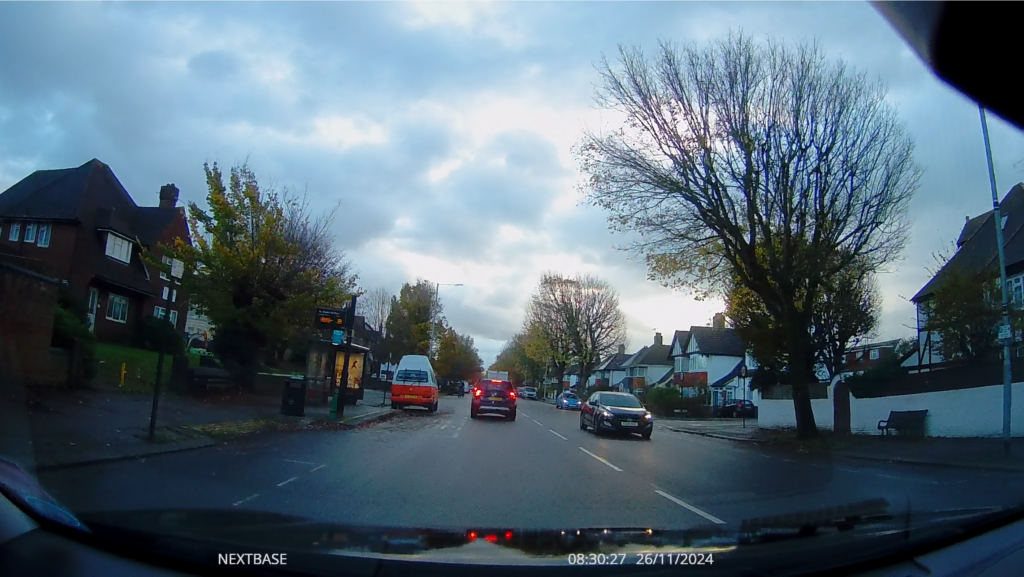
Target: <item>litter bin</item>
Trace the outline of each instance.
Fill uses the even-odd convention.
[[[303,417],[306,391],[306,381],[304,377],[290,377],[286,382],[282,398],[281,415]]]

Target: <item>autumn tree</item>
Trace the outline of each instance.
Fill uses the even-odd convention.
[[[434,364],[435,371],[440,378],[451,381],[474,380],[475,376],[481,371],[482,360],[471,336],[467,335],[461,335],[452,328],[445,326],[438,333],[438,340],[437,355]]]
[[[833,278],[855,262],[875,272],[901,255],[910,228],[905,214],[922,173],[913,160],[914,144],[886,97],[886,89],[840,61],[829,61],[816,45],[788,47],[772,40],[760,45],[740,33],[705,47],[661,45],[655,58],[647,59],[639,49],[620,48],[617,63],[601,62],[598,104],[625,117],[619,129],[603,133],[586,131],[576,151],[587,180],[583,188],[588,201],[607,210],[612,229],[633,233],[638,240],[625,247],[646,262],[650,278],[670,287],[692,290],[700,297],[726,295],[735,281],[758,297],[776,331],[785,335],[782,357],[790,373],[798,435],[805,438],[817,435],[808,389],[819,357],[813,331],[815,306]]]
[[[416,284],[404,283],[398,296],[393,299],[385,326],[385,351],[390,358],[395,361],[406,355],[430,355],[430,332],[434,302],[434,285],[427,280],[419,280]]]
[[[245,164],[233,166],[226,184],[219,166],[215,163],[204,167],[208,189],[206,209],[189,202],[188,215],[192,244],[178,240],[171,250],[175,258],[182,260],[190,272],[184,280],[194,306],[218,328],[211,346],[243,387],[253,387],[259,363],[266,355],[310,323],[316,306],[338,306],[351,295],[356,278],[343,252],[334,248],[329,232],[334,212],[322,217],[313,217],[307,204],[275,190],[261,188],[253,171]]]

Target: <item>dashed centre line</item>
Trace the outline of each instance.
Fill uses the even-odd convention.
[[[278,484],[277,483],[277,487],[281,487],[287,484],[296,480],[297,480],[297,477],[293,477],[289,479]]]
[[[543,426],[544,425],[540,422],[536,420],[531,418],[532,421],[541,426]]]
[[[310,470],[309,472],[314,472],[325,467],[326,465],[327,464],[322,464]]]
[[[551,429],[549,429],[550,432],[562,439],[567,441],[568,439],[555,431]]]
[[[661,490],[655,490],[655,493],[687,509],[716,524],[725,524],[725,521],[718,518],[687,503]]]
[[[601,457],[595,454],[588,451],[584,447],[579,447],[580,450],[617,471],[622,472],[623,470]]]
[[[309,465],[313,465],[316,463],[288,459],[284,459],[285,462],[295,463],[300,464]]]

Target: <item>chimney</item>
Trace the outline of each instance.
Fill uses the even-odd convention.
[[[722,313],[716,313],[713,317],[712,326],[715,328],[726,328],[725,315]]]
[[[654,344],[657,345],[661,345],[663,344],[663,340],[662,335],[660,332],[656,332],[654,339]]]
[[[168,184],[161,187],[159,194],[159,208],[174,208],[177,202],[179,195],[179,189],[173,184]]]
[[[624,344],[620,344],[618,347],[618,354],[620,355],[624,355],[625,353],[625,348]]]

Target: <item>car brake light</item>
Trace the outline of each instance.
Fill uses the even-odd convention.
[[[514,400],[516,398],[516,394],[514,391],[510,391],[509,394],[510,398]]]
[[[503,381],[499,380],[493,379],[490,381],[493,383],[500,383]]]
[[[470,531],[468,534],[468,538],[471,540],[475,540],[477,537],[477,533],[474,531]]]
[[[495,535],[486,535],[485,540],[492,543],[497,541],[497,536]]]
[[[476,397],[480,397],[482,394],[482,390],[480,389],[476,389],[474,393],[474,394]]]
[[[513,536],[513,534],[511,531],[507,531],[505,534],[505,539],[507,540],[511,540]]]

